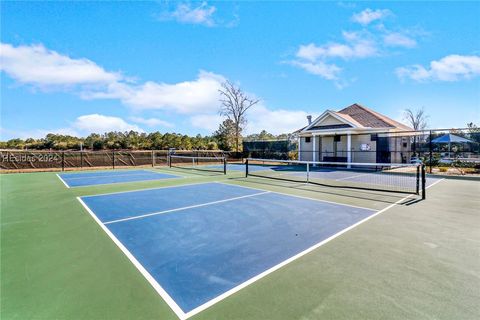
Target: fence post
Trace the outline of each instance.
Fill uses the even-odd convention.
[[[422,165],[422,199],[426,199],[426,170],[425,165]]]
[[[80,168],[83,169],[83,151],[80,151]]]
[[[248,177],[249,171],[248,173],[249,167],[249,162],[248,157],[245,162],[246,167],[245,168],[245,173],[246,173],[245,177]]]
[[[429,133],[429,173],[432,173],[432,163],[433,159],[432,142],[432,130],[430,130]]]
[[[419,185],[420,187],[420,172],[421,166],[417,166],[416,171],[416,194],[418,195],[420,190]]]
[[[113,150],[112,153],[112,169],[115,169],[115,150]]]
[[[153,149],[151,153],[152,161],[152,167],[155,167],[155,153]]]
[[[65,151],[62,151],[62,171],[65,171]]]

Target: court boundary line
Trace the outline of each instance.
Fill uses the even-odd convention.
[[[197,314],[203,311],[224,299],[243,289],[257,281],[276,271],[294,261],[300,258],[349,231],[378,215],[388,210],[402,201],[413,196],[414,195],[409,195],[390,205],[385,208],[375,212],[363,219],[350,226],[323,240],[285,260],[251,278],[247,280],[235,287],[201,305],[186,313],[187,318]],[[375,211],[374,209],[369,211]]]
[[[161,297],[165,302],[178,317],[183,320],[187,318],[186,314],[173,299],[161,286],[153,277],[143,266],[135,257],[111,231],[103,224],[95,214],[81,198],[82,197],[76,197],[79,202],[101,228],[110,238],[144,277],[150,284],[153,288]]]
[[[431,184],[425,187],[425,189],[428,189],[433,186],[444,180],[445,180],[445,178],[441,178]]]
[[[197,307],[186,313],[186,317],[188,318],[197,314],[207,309],[217,303],[223,300],[257,281],[278,270],[292,262],[308,254],[331,241],[340,236],[381,214],[402,202],[411,197],[415,196],[414,194],[410,194],[390,205],[382,209],[377,211],[365,218],[346,228],[308,248],[287,259],[268,269],[220,295]],[[445,179],[440,179],[425,188],[429,188]]]
[[[167,175],[167,173],[150,171],[148,170],[140,170],[145,172],[143,173],[125,174],[117,175],[106,175],[108,176],[102,175],[87,177],[84,176],[80,177],[72,177],[67,179],[67,180],[74,179],[72,180],[87,179],[99,178],[112,177],[117,177],[134,176],[138,176],[150,174],[163,174]],[[74,175],[81,175],[79,174],[71,174]],[[133,172],[133,169],[132,171],[129,172]],[[170,175],[174,176],[171,174],[170,174]]]
[[[303,199],[316,201],[326,203],[350,207],[367,210],[373,211],[377,211],[378,209],[359,206],[337,202],[332,201],[328,200],[317,199],[309,197],[292,194],[277,191],[273,191],[267,190],[273,193],[300,198]],[[239,185],[230,183],[218,182],[216,183],[222,184],[238,186],[239,187],[248,189],[264,191],[268,191],[265,189],[258,188],[252,187]]]
[[[199,182],[169,186],[164,186],[148,188],[144,189],[123,191],[107,193],[81,196],[84,197],[94,197],[108,195],[126,193],[135,192],[139,192],[158,189],[171,188],[186,186],[206,184],[212,184],[212,183],[216,184],[233,186],[248,189],[260,191],[267,191],[271,193],[274,193],[282,195],[290,196],[303,199],[327,203],[344,206],[373,211],[377,211],[377,209],[358,206],[331,201],[327,200],[317,199],[309,197],[292,194],[275,191],[264,189],[252,187],[239,185],[234,183],[227,183],[224,181],[215,181],[207,182],[201,181],[203,182]]]
[[[60,180],[66,187],[68,189],[72,188],[61,178],[61,176],[57,173],[56,175]]]
[[[194,208],[202,207],[226,202],[238,200],[251,197],[258,196],[266,194],[271,193],[269,190],[264,192],[260,192],[253,194],[235,197],[227,199],[220,200],[194,205],[183,207],[172,209],[145,214],[137,216],[130,217],[104,222],[102,222],[106,225],[121,222],[139,219],[168,213],[186,210]]]
[[[272,273],[308,254],[347,232],[355,228],[381,214],[407,199],[415,195],[411,194],[406,196],[392,204],[384,208],[373,213],[367,217],[344,229],[312,246],[281,262],[270,268],[247,280],[227,291],[186,313],[182,310],[170,296],[129,251],[98,218],[82,200],[79,196],[77,199],[87,211],[134,265],[157,292],[177,316],[182,320],[189,318],[203,311]],[[341,205],[343,204],[304,197],[291,195],[295,197]],[[426,187],[427,189],[435,185],[445,179],[441,179]],[[269,193],[276,193],[288,196],[288,194],[272,191]],[[211,182],[216,183],[237,186],[234,184],[223,183],[217,182]],[[266,190],[240,186],[240,187],[257,190]],[[366,210],[375,211],[372,208]],[[168,188],[166,186],[161,188]]]
[[[69,187],[73,189],[82,188],[94,187],[98,186],[115,185],[121,184],[134,183],[142,182],[155,181],[162,180],[162,181],[166,180],[183,179],[186,177],[182,176],[179,175],[179,176],[171,178],[155,179],[148,180],[128,181],[122,182],[106,183],[96,184],[79,186],[71,187]]]
[[[208,182],[202,181],[200,182],[195,182],[184,184],[175,185],[169,186],[164,186],[152,187],[143,189],[139,189],[123,191],[112,192],[106,193],[89,195],[81,196],[82,197],[95,197],[100,196],[117,194],[135,192],[139,192],[151,190],[168,188],[172,188],[184,186],[188,186],[202,184],[217,183],[221,183],[217,181]],[[258,189],[259,190],[265,191],[266,190]]]

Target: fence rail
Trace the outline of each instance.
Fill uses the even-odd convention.
[[[29,151],[21,150],[0,150],[0,170],[4,172],[33,171],[64,170],[79,170],[93,168],[112,168],[149,166],[150,167],[167,165],[169,150],[146,150],[138,151],[124,150],[92,151],[41,151],[33,150]],[[202,150],[178,151],[177,149],[176,154],[192,156],[213,156],[226,155],[222,150]]]

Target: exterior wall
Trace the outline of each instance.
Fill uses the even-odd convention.
[[[313,137],[311,137],[311,142],[309,143],[305,142],[305,137],[301,137],[300,140],[300,146],[301,160],[304,161],[312,161],[313,159],[313,153],[312,155],[313,147]]]
[[[364,135],[357,135],[359,136],[353,135],[352,138],[352,162],[369,163],[376,162],[376,141],[371,141],[371,134],[366,134]],[[361,144],[370,144],[370,151],[361,151]]]
[[[347,150],[348,152],[347,145],[347,135],[344,135],[340,136],[340,141],[337,142],[337,152],[335,156],[340,157],[347,157]]]
[[[334,156],[334,152],[333,154],[334,149],[333,142],[334,144],[333,137],[334,136],[324,136],[322,137],[321,138],[321,160],[319,156],[318,159],[319,157],[318,161],[324,161],[323,158],[323,157],[328,156]]]
[[[331,125],[344,124],[344,122],[342,122],[335,118],[329,115],[321,122],[321,125]]]
[[[408,137],[390,137],[390,143],[392,152],[391,153],[391,163],[409,163],[412,156],[411,147],[412,147],[411,143],[411,139]],[[405,143],[405,148],[404,146]]]
[[[371,141],[371,134],[367,133],[357,135],[351,134],[351,161],[362,163],[373,163],[377,162],[377,141]],[[317,136],[316,153],[316,161],[326,161],[323,157],[343,157],[347,158],[347,134],[340,135],[340,141],[336,142],[336,150],[334,147],[334,136]],[[412,156],[411,148],[412,144],[410,137],[389,137],[390,159],[391,163],[409,163]],[[300,150],[301,160],[306,161],[313,161],[313,136],[311,136],[311,143],[305,143],[305,137],[300,137]],[[361,151],[362,144],[370,144],[370,151]]]

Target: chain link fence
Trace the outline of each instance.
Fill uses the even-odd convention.
[[[0,170],[3,172],[12,172],[35,171],[76,170],[106,168],[146,167],[167,166],[169,150],[150,150],[134,151],[130,150],[82,151],[58,151],[16,150],[0,150]],[[227,154],[223,151],[219,150],[210,151],[198,150],[182,151],[176,150],[175,154],[190,156],[223,156]]]
[[[366,163],[424,163],[429,173],[438,173],[455,175],[474,174],[480,174],[480,130],[473,128],[465,128],[461,129],[442,129],[415,131],[373,133],[365,134],[350,134],[350,149],[348,149],[347,134],[317,136],[315,139],[306,137],[286,140],[273,140],[243,142],[243,157],[247,157],[268,159],[318,161],[331,162],[345,162]]]

